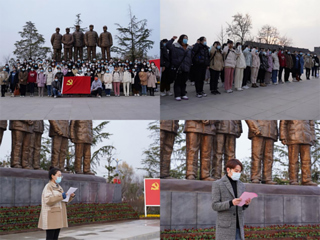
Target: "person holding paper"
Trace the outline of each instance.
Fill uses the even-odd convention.
[[[41,211],[38,224],[38,228],[46,230],[46,240],[57,240],[59,235],[60,229],[64,227],[68,227],[67,214],[66,208],[67,202],[62,202],[63,199],[67,198],[67,195],[59,184],[63,178],[61,172],[58,168],[50,167],[49,174],[49,181],[44,188],[42,194],[41,207]],[[68,203],[74,199],[75,195],[73,192],[70,196]]]
[[[230,159],[227,163],[225,167],[227,174],[223,176],[220,180],[214,181],[212,185],[212,207],[214,211],[217,211],[216,232],[216,239],[218,240],[222,239],[229,240],[233,239],[240,240],[244,240],[244,215],[243,211],[248,207],[251,201],[250,198],[245,201],[245,205],[241,207],[237,206],[241,203],[242,199],[237,197],[240,197],[245,190],[245,185],[239,180],[243,169],[242,163],[236,159]]]

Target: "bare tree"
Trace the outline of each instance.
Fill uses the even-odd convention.
[[[228,35],[226,31],[224,29],[222,25],[221,24],[221,29],[219,35],[218,33],[217,37],[221,44],[225,43],[226,37]]]
[[[280,36],[279,32],[277,28],[269,25],[268,24],[263,26],[262,27],[259,31],[257,37],[261,43],[272,44],[278,44],[279,42],[279,36]]]
[[[236,41],[240,41],[242,45],[243,44],[250,33],[250,29],[252,28],[252,23],[250,15],[248,14],[242,15],[244,14],[237,13],[236,15],[232,16],[233,19],[231,24],[227,23],[228,27],[227,27],[226,31],[229,37],[234,39]]]
[[[279,45],[284,46],[291,46],[292,44],[292,39],[287,37],[288,36],[283,35],[285,36],[280,37],[279,40]]]

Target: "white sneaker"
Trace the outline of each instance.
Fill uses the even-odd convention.
[[[137,94],[138,98],[140,95],[141,94]]]
[[[107,95],[107,97],[110,97],[110,95]]]
[[[14,94],[12,92],[11,97],[14,97]]]
[[[273,83],[273,85],[278,85],[277,81],[276,83]]]
[[[100,94],[99,96],[98,94],[98,98],[101,98]]]
[[[246,85],[241,88],[243,89],[249,89],[250,87]]]
[[[172,92],[168,91],[167,94],[168,96],[172,96],[174,94]]]
[[[57,98],[57,96],[54,96],[54,98]]]
[[[181,101],[181,97],[176,97],[175,100],[177,101]]]
[[[229,93],[232,93],[233,91],[230,89],[225,92]]]
[[[160,96],[163,97],[167,95],[165,92],[161,92]]]
[[[182,99],[187,100],[189,99],[186,95],[182,97]]]
[[[241,88],[237,88],[237,91],[243,91],[243,89]]]

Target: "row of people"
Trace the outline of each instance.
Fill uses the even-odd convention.
[[[84,62],[84,64],[75,63],[71,61],[60,64],[47,61],[43,64],[42,60],[34,61],[33,60],[29,63],[18,64],[8,71],[8,65],[5,66],[0,73],[0,80],[2,96],[5,96],[6,87],[9,86],[13,97],[13,93],[16,88],[20,89],[21,96],[26,96],[27,84],[30,92],[30,96],[34,96],[34,86],[38,87],[39,96],[44,96],[44,87],[46,87],[48,92],[48,96],[52,96],[53,92],[52,82],[57,78],[61,89],[63,76],[91,76],[91,82],[93,82],[96,76],[102,83],[103,89],[106,89],[106,96],[110,96],[112,88],[114,90],[115,96],[120,96],[120,85],[122,82],[125,96],[129,96],[130,83],[132,84],[133,96],[147,95],[147,88],[148,88],[151,96],[154,96],[157,80],[160,76],[159,71],[154,62],[149,63],[149,62],[137,60],[133,63],[127,60],[125,61],[111,62],[106,64],[99,60],[95,62]],[[127,77],[130,73],[131,79]]]
[[[162,73],[160,90],[161,96],[172,95],[170,91],[170,84],[174,82],[175,99],[180,102],[181,99],[188,100],[186,93],[186,82],[189,78],[194,83],[197,97],[206,97],[207,95],[203,90],[204,80],[210,78],[210,88],[212,95],[221,94],[218,90],[218,83],[219,77],[224,83],[224,88],[227,93],[233,93],[232,87],[233,83],[236,90],[241,91],[249,88],[248,83],[251,82],[251,87],[258,88],[257,81],[261,87],[265,87],[271,83],[275,84],[289,82],[289,76],[291,72],[294,81],[300,81],[305,67],[307,80],[310,80],[310,70],[314,70],[313,74],[317,77],[319,66],[319,59],[316,55],[312,56],[310,52],[304,54],[296,51],[292,53],[288,50],[280,49],[270,49],[258,48],[254,46],[242,46],[239,42],[234,46],[233,41],[229,40],[226,44],[221,45],[221,43],[217,41],[209,48],[205,37],[200,37],[195,45],[188,45],[188,37],[185,35],[181,35],[176,43],[173,42],[178,38],[175,36],[169,41],[165,39],[161,41],[161,61]],[[283,69],[284,71],[284,81],[282,81]]]

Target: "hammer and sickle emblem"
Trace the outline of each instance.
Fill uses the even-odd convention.
[[[67,85],[73,85],[73,79],[70,79],[67,81]]]
[[[151,190],[159,190],[159,184],[156,182],[154,182],[151,186]]]

